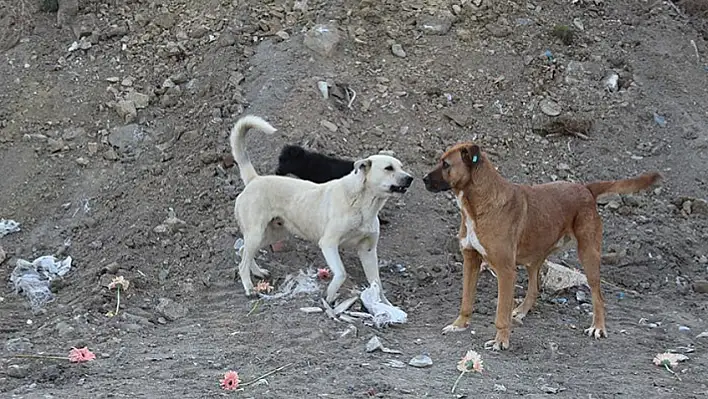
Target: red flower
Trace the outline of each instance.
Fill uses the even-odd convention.
[[[233,371],[229,371],[224,375],[224,379],[221,382],[221,387],[226,390],[234,390],[238,388],[240,382],[239,377],[237,372]]]
[[[329,279],[331,277],[331,273],[329,269],[325,268],[320,268],[319,270],[318,268],[317,275],[318,279],[323,280]]]
[[[78,349],[73,347],[70,352],[68,357],[70,362],[79,363],[91,361],[96,358],[95,354],[90,351],[87,347]]]

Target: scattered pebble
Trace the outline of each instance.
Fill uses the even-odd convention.
[[[540,108],[543,113],[549,116],[556,116],[560,115],[561,111],[561,106],[556,102],[552,100],[545,98],[540,103]]]
[[[319,313],[323,312],[323,309],[318,307],[301,307],[299,310],[305,313],[311,314],[312,313]]]
[[[338,126],[335,124],[331,122],[326,120],[322,120],[320,123],[321,125],[332,132],[336,132],[338,130]]]
[[[401,58],[405,58],[406,57],[406,53],[403,49],[401,45],[397,43],[395,43],[391,46],[391,50],[393,54],[394,55]]]
[[[429,356],[425,354],[421,354],[414,357],[410,360],[408,364],[411,366],[418,368],[425,368],[430,367],[434,364],[432,360]]]
[[[681,325],[681,326],[678,327],[678,330],[681,332],[689,332],[692,330],[689,327]]]

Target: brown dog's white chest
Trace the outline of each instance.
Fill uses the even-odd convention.
[[[466,234],[460,238],[460,244],[463,249],[474,249],[481,255],[486,258],[487,254],[476,233],[474,220],[468,215],[463,205],[462,198],[463,194],[461,191],[456,198],[458,207],[459,207],[465,220],[465,226]]]

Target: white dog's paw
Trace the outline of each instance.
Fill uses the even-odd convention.
[[[259,266],[254,263],[251,267],[251,273],[256,276],[262,278],[269,276],[269,272],[267,269],[259,267]]]

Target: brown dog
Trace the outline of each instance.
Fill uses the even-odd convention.
[[[541,267],[548,256],[572,240],[577,242],[579,259],[585,271],[591,291],[593,308],[593,323],[585,332],[596,339],[606,335],[604,300],[600,285],[600,273],[602,234],[602,222],[596,207],[596,199],[606,193],[634,193],[650,186],[662,178],[659,173],[648,173],[632,179],[590,183],[586,185],[568,182],[556,182],[531,186],[512,184],[502,177],[478,146],[471,143],[462,143],[454,146],[443,154],[437,167],[423,178],[427,190],[433,192],[452,190],[456,195],[461,212],[459,235],[461,251],[463,255],[463,289],[460,313],[454,322],[443,329],[443,333],[467,329],[475,298],[480,265],[485,259],[498,276],[498,299],[495,324],[497,330],[495,339],[484,343],[495,350],[508,349],[513,314],[520,321],[534,305],[539,289],[539,276]],[[513,310],[516,276],[516,265],[526,265],[529,277],[528,289],[522,304]]]

